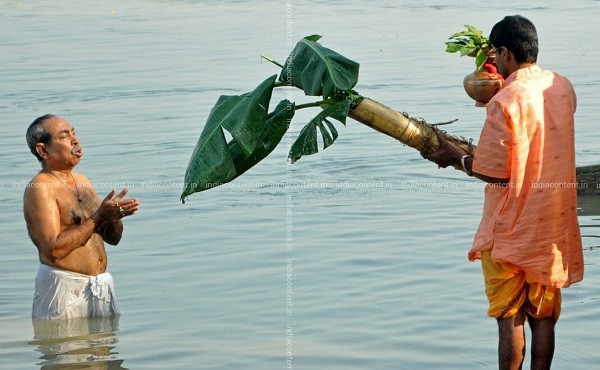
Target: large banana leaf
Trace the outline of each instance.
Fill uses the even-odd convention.
[[[336,95],[342,91],[349,91],[355,86],[358,80],[359,64],[330,49],[324,47],[316,41],[322,37],[318,35],[312,35],[304,38],[298,42],[283,66],[279,79],[281,81],[302,89],[306,95],[315,96],[321,96],[325,99]]]
[[[185,176],[185,186],[181,196],[182,203],[188,195],[214,187],[233,180],[263,159],[277,146],[287,129],[289,121],[294,115],[293,104],[286,100],[280,102],[272,113],[268,115],[268,108],[276,76],[274,75],[265,80],[254,91],[238,96],[221,96],[211,111],[206,124],[200,136],[189,163]],[[223,129],[227,130],[233,138],[228,144]]]
[[[323,150],[332,144],[338,136],[337,131],[334,126],[327,118],[331,117],[345,124],[345,120],[348,114],[349,109],[353,99],[349,96],[342,100],[336,100],[330,105],[323,110],[307,124],[303,128],[290,150],[289,157],[293,164],[304,155],[310,155],[318,152],[317,127],[321,134],[323,142]]]
[[[243,157],[240,146],[233,140],[228,144],[230,153],[232,152],[237,173],[236,177],[244,173],[263,159],[274,150],[283,137],[289,126],[289,124],[295,113],[294,104],[287,99],[279,102],[275,109],[269,115],[258,143],[254,151],[247,157]]]

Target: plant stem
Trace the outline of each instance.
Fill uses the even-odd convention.
[[[262,58],[280,67],[281,68],[283,68],[283,65],[277,62],[271,58],[261,54],[261,58]]]
[[[445,122],[436,123],[432,123],[429,125],[434,126],[439,126],[451,124],[459,120],[457,119],[453,119],[453,120]]]
[[[323,102],[324,101],[318,101],[316,102],[308,103],[297,105],[296,105],[294,110],[297,110],[307,108],[316,107],[320,107]]]

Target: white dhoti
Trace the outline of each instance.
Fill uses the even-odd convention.
[[[114,282],[111,274],[107,272],[93,276],[76,273],[51,267],[41,263],[35,281],[35,289],[32,312],[33,318],[50,319],[67,319],[79,317],[108,316],[119,315],[119,312],[114,291]]]

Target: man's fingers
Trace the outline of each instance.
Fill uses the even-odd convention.
[[[130,209],[139,208],[139,204],[136,199],[129,199],[131,200],[126,200],[122,205],[122,207],[129,210]]]
[[[116,198],[120,199],[118,200],[123,199],[123,197],[127,194],[128,190],[129,189],[125,188],[116,196]]]
[[[423,158],[431,161],[435,161],[439,160],[439,155],[438,151],[436,151],[431,153],[425,154],[424,152],[420,152],[420,154]]]
[[[137,212],[139,209],[139,203],[136,202],[121,208],[124,208],[124,213],[122,213],[122,217],[125,217],[130,216]]]
[[[103,202],[105,202],[111,200],[116,192],[115,188],[114,190],[113,188],[112,191],[104,198]]]
[[[438,131],[439,132],[436,132],[438,138],[439,144],[440,142],[440,147],[446,147],[446,148],[450,145],[446,137],[442,132]]]

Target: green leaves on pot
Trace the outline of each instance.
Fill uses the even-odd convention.
[[[267,113],[276,76],[274,75],[263,81],[254,91],[241,95],[221,96],[211,111],[189,162],[184,181],[185,185],[181,198],[183,203],[188,195],[214,187],[233,180],[266,157],[278,144],[287,130],[288,124],[294,114],[294,104],[286,100],[281,101],[272,113]],[[223,129],[231,134],[232,140],[227,142]]]
[[[304,38],[298,42],[284,64],[279,80],[288,84],[302,89],[306,95],[315,96],[321,96],[326,99],[342,92],[351,90],[356,84],[358,80],[359,64],[330,49],[323,46],[317,42],[322,36],[312,35]]]
[[[460,56],[474,56],[477,70],[481,69],[481,68],[487,59],[491,46],[487,37],[483,36],[483,32],[469,25],[465,25],[467,30],[453,34],[446,43],[446,52],[453,53],[460,52]]]

